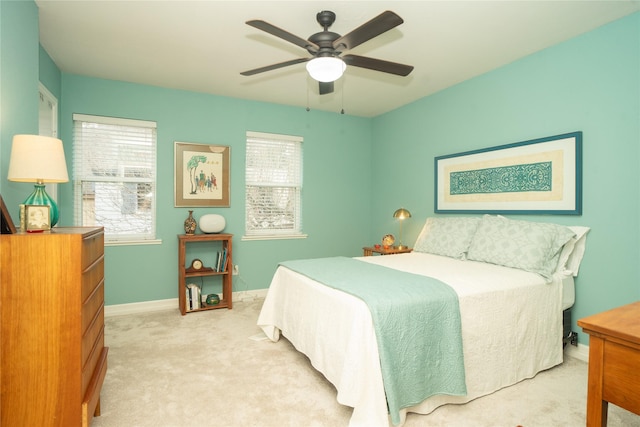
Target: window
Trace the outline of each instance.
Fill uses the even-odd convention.
[[[301,204],[302,182],[302,146],[303,138],[294,136],[247,132],[246,137],[246,213],[245,238],[287,238],[306,237],[302,232]]]
[[[105,242],[128,242],[151,241],[156,240],[156,126],[156,122],[74,114],[73,159],[73,171],[75,206],[75,223],[85,226],[103,226],[105,230]]]

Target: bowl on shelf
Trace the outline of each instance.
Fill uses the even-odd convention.
[[[218,294],[208,294],[205,301],[206,305],[215,305],[220,303],[220,299]]]

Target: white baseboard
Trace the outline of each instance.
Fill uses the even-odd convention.
[[[575,358],[588,363],[589,357],[589,347],[585,345],[578,343],[577,347],[569,344],[564,348],[565,355]]]
[[[173,298],[171,299],[149,301],[134,303],[111,305],[105,306],[105,316],[107,317],[132,314],[166,310],[178,310],[178,298]],[[258,290],[233,292],[233,302],[250,301],[259,298],[264,298],[267,293],[267,289],[262,289]]]

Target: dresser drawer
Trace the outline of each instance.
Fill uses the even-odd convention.
[[[81,357],[82,365],[83,372],[90,364],[92,355],[98,350],[104,346],[104,310],[102,306],[92,320],[82,337]]]
[[[104,278],[104,257],[102,256],[88,268],[83,270],[82,277],[81,303],[84,304],[90,298],[97,288],[102,282]]]
[[[88,235],[83,238],[82,247],[82,270],[84,270],[93,263],[100,257],[104,255],[104,233],[101,231],[96,233]]]
[[[83,336],[86,334],[88,329],[94,321],[99,310],[103,309],[104,305],[104,281],[102,280],[94,290],[82,304],[81,325],[81,332]]]
[[[102,327],[98,339],[94,343],[94,347],[89,349],[88,357],[85,364],[84,362],[81,369],[81,392],[85,393],[90,382],[95,373],[99,363],[100,356],[104,348],[104,330]]]
[[[640,380],[640,373],[637,368],[640,361],[640,346],[626,345],[607,340],[604,344],[605,347],[604,352],[606,359],[603,370],[602,377],[603,386],[602,399],[633,412],[640,415],[640,398],[638,395]]]

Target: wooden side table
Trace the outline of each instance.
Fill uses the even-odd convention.
[[[609,402],[640,415],[640,340],[640,301],[578,320],[577,324],[582,327],[583,331],[590,334],[587,409],[586,423],[587,427],[606,426],[608,407]]]
[[[395,246],[389,247],[385,249],[384,247],[380,246],[379,248],[373,247],[363,247],[364,256],[371,256],[374,254],[387,255],[405,253],[410,253],[414,249],[404,246],[402,248]]]

